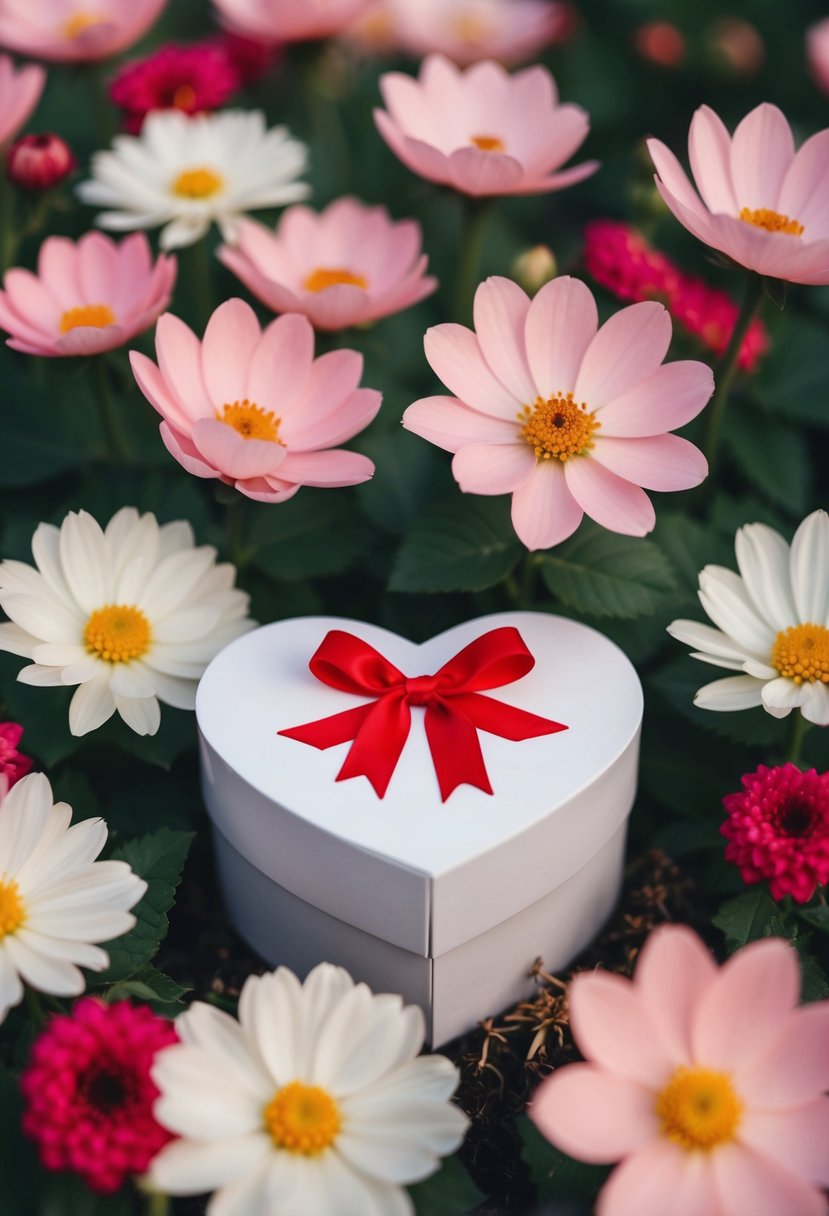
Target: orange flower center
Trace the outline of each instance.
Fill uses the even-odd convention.
[[[80,327],[103,328],[107,326],[116,324],[116,317],[110,306],[103,304],[95,304],[76,307],[63,312],[59,325],[61,334],[65,334],[74,329]]]
[[[223,405],[222,411],[216,413],[216,418],[233,429],[245,439],[256,439],[285,445],[279,437],[279,427],[282,420],[272,412],[264,409],[246,399]]]
[[[173,107],[188,111],[192,110],[196,101],[196,93],[193,87],[189,84],[183,83],[176,88],[173,94],[172,101]]]
[[[223,177],[208,167],[198,167],[181,172],[172,184],[172,193],[183,198],[195,200],[205,199],[214,196],[222,190],[224,184]]]
[[[727,1074],[700,1067],[679,1067],[657,1098],[655,1110],[661,1123],[663,1135],[686,1150],[710,1150],[732,1140],[741,1120],[743,1104],[737,1095]]]
[[[592,434],[602,425],[587,409],[586,403],[578,404],[574,401],[572,392],[565,395],[558,394],[546,400],[538,397],[533,406],[526,406],[517,416],[521,425],[521,435],[540,460],[557,459],[563,463],[572,457],[584,455],[593,447]]]
[[[284,1149],[294,1154],[311,1157],[321,1154],[335,1142],[342,1125],[340,1110],[334,1098],[324,1089],[294,1081],[279,1090],[264,1111],[264,1124],[276,1147]]]
[[[64,23],[62,29],[65,38],[73,40],[91,27],[106,23],[107,18],[102,14],[80,9],[74,12]]]
[[[344,268],[318,267],[307,276],[303,284],[305,290],[314,293],[318,293],[330,287],[341,284],[352,285],[364,289],[368,289],[368,281],[362,274],[356,273]]]
[[[150,622],[141,610],[132,605],[108,605],[91,613],[85,627],[83,639],[88,652],[109,663],[129,662],[141,658],[150,648],[152,637]]]
[[[491,30],[491,25],[478,14],[470,11],[460,13],[453,17],[450,24],[453,32],[461,40],[471,43],[479,43],[487,37]]]
[[[470,137],[470,143],[481,150],[488,152],[496,152],[501,153],[505,151],[505,143],[498,137],[487,135],[474,135]]]
[[[14,934],[24,922],[26,917],[25,909],[17,883],[11,880],[0,879],[0,942],[8,935]]]
[[[771,652],[771,664],[782,677],[791,679],[797,684],[820,682],[829,685],[829,628],[807,622],[778,632]]]
[[[760,209],[754,210],[743,207],[740,212],[739,219],[770,232],[777,232],[800,237],[804,231],[804,226],[795,219],[791,219],[787,216],[768,209]]]

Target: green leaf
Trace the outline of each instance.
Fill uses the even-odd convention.
[[[598,617],[634,618],[657,611],[670,593],[676,590],[676,580],[670,563],[658,546],[652,541],[621,536],[614,533],[584,528],[579,534],[539,559],[540,571],[549,590],[567,606],[587,615]]]
[[[784,425],[775,427],[773,447],[783,431],[788,430],[790,422],[807,424],[825,428],[829,426],[829,361],[826,357],[826,327],[790,308],[776,324],[772,348],[750,390],[769,410],[783,417]]]
[[[733,544],[729,544],[722,535],[684,514],[661,513],[652,537],[669,559],[679,578],[680,588],[689,600],[696,602],[699,577],[699,573],[705,565],[713,563],[727,565],[734,562]]]
[[[436,481],[449,483],[451,479],[447,468],[443,468],[442,454],[413,434],[399,427],[390,434],[371,436],[360,444],[361,450],[375,462],[376,472],[371,480],[358,487],[357,494],[364,511],[374,524],[386,532],[401,535],[415,522],[422,512],[423,504],[434,497]]]
[[[372,531],[360,517],[353,500],[341,492],[303,490],[296,497],[279,506],[257,505],[243,543],[248,556],[256,567],[272,577],[289,581],[337,574],[352,567],[355,561],[367,551],[373,540]]]
[[[823,933],[829,934],[829,907],[825,904],[816,904],[815,906],[811,906],[798,909],[798,916],[807,924]]]
[[[111,1002],[125,999],[136,999],[150,1004],[156,1013],[169,1018],[175,1018],[183,1009],[183,998],[190,989],[182,987],[176,981],[149,965],[140,970],[130,979],[113,984],[105,994],[107,1001]]]
[[[509,517],[509,505],[505,498],[453,496],[442,500],[424,513],[411,529],[397,554],[389,586],[392,591],[419,592],[480,591],[497,584],[509,574],[521,556],[523,549],[516,538]]]
[[[607,1167],[587,1165],[566,1156],[546,1140],[528,1117],[524,1115],[516,1121],[516,1127],[523,1145],[522,1157],[529,1169],[540,1203],[562,1203],[567,1200],[585,1201],[594,1199],[610,1171]]]
[[[439,1171],[427,1180],[409,1188],[417,1216],[465,1216],[480,1204],[483,1197],[469,1176],[457,1155],[445,1159]]]
[[[154,958],[168,931],[167,913],[174,903],[175,894],[194,833],[174,831],[163,828],[153,834],[127,842],[112,854],[113,858],[126,861],[137,875],[148,883],[148,890],[133,912],[137,923],[129,933],[104,945],[110,959],[110,966],[106,971],[89,978],[88,987],[101,988],[132,978]]]
[[[34,383],[34,377],[4,383],[3,441],[0,445],[0,487],[13,488],[39,484],[86,463],[94,456],[95,418],[89,416],[89,401],[67,401],[66,393],[53,395]],[[56,408],[58,398],[63,409]],[[77,387],[69,380],[70,389]]]
[[[752,889],[722,904],[716,915],[712,918],[713,924],[725,934],[727,947],[730,953],[750,942],[768,935],[774,918],[779,915],[779,908],[764,885],[758,885]]]
[[[657,672],[647,677],[646,683],[649,688],[660,693],[671,707],[688,720],[734,743],[755,747],[781,748],[786,738],[786,727],[779,719],[775,719],[760,707],[735,712],[721,712],[703,709],[694,705],[693,698],[699,688],[719,678],[726,678],[734,673],[701,662],[686,655],[669,662]]]
[[[812,471],[808,441],[804,434],[793,427],[774,426],[773,442],[769,433],[772,420],[758,412],[745,409],[734,411],[728,420],[726,439],[734,462],[748,481],[773,502],[799,516],[805,512],[811,499]]]

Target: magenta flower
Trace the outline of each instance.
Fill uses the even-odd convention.
[[[740,122],[732,138],[718,116],[708,106],[699,107],[692,120],[689,137],[689,153],[696,191],[672,152],[656,139],[647,142],[657,172],[656,185],[663,199],[676,218],[701,241],[758,274],[800,283],[829,284],[829,128],[812,135],[796,152],[790,126],[779,108],[766,103],[755,108]]]
[[[221,247],[218,257],[264,303],[275,312],[302,312],[319,330],[334,330],[373,321],[410,307],[433,292],[438,282],[425,274],[429,259],[422,254],[422,236],[419,224],[411,219],[393,223],[384,207],[369,207],[353,198],[341,198],[319,213],[298,205],[285,211],[274,233],[254,221],[242,221],[235,245]]]
[[[18,267],[7,272],[0,298],[0,326],[11,335],[7,342],[10,347],[31,354],[54,357],[97,354],[122,345],[152,325],[170,301],[178,267],[174,257],[161,254],[153,264],[149,243],[144,233],[133,234],[119,243],[94,230],[81,238],[76,244],[65,237],[49,237],[40,248],[37,275]]]
[[[6,172],[10,181],[20,189],[34,192],[53,189],[68,177],[77,166],[77,160],[72,150],[60,136],[51,133],[25,135],[16,140],[8,150],[6,157]]]
[[[0,7],[0,44],[20,53],[37,58],[59,62],[74,62],[95,61],[113,56],[129,48],[145,34],[166,5],[167,0],[99,0],[88,6],[75,0],[2,0]]]
[[[366,456],[335,447],[367,427],[380,409],[381,393],[359,386],[363,365],[362,355],[350,350],[337,350],[314,359],[314,330],[306,317],[292,313],[276,319],[263,332],[250,305],[233,298],[214,311],[201,342],[179,318],[167,313],[159,319],[155,338],[159,367],[138,352],[131,352],[132,369],[141,390],[162,417],[161,436],[170,453],[189,472],[201,478],[218,478],[254,500],[279,503],[292,497],[302,486],[341,487],[370,480],[375,466]]]
[[[602,972],[577,974],[568,991],[573,1035],[587,1062],[563,1067],[542,1083],[530,1108],[531,1117],[546,1137],[567,1154],[592,1163],[621,1162],[600,1193],[596,1216],[823,1216],[828,1207],[818,1188],[829,1184],[829,1000],[797,1008],[800,980],[796,954],[784,940],[774,939],[749,944],[719,969],[698,937],[684,926],[655,930],[641,953],[633,981]]]
[[[343,32],[367,7],[371,0],[212,0],[220,18],[227,27],[234,32],[265,43],[289,42],[321,39]]]
[[[16,69],[10,56],[0,53],[0,147],[4,145],[16,136],[33,112],[42,94],[46,80],[46,72],[42,67],[30,64]]]
[[[618,312],[600,328],[594,296],[581,281],[564,276],[545,285],[531,301],[514,282],[493,277],[477,288],[474,305],[475,333],[457,324],[441,324],[427,331],[425,349],[429,364],[454,396],[437,396],[417,401],[405,411],[403,426],[454,454],[452,471],[463,492],[490,495],[512,493],[512,524],[527,549],[544,549],[560,543],[577,529],[585,513],[609,531],[644,536],[655,524],[654,508],[642,487],[668,492],[697,486],[707,474],[707,464],[699,450],[683,438],[667,433],[697,416],[713,393],[711,369],[695,360],[662,364],[671,340],[671,320],[661,303],[640,302]]]
[[[0,802],[13,785],[32,770],[33,762],[31,758],[17,750],[23,733],[23,728],[20,724],[9,721],[0,722]]]
[[[128,64],[118,73],[109,86],[110,97],[124,112],[126,130],[133,134],[139,134],[146,114],[156,110],[177,109],[189,114],[208,112],[220,108],[240,86],[240,78],[226,49],[217,41],[189,46],[164,45],[144,59]]]
[[[559,171],[581,145],[589,132],[589,116],[579,105],[559,104],[555,81],[546,69],[537,65],[511,75],[496,62],[484,61],[462,71],[442,55],[434,54],[424,61],[417,80],[396,71],[382,75],[380,85],[388,111],[375,109],[375,121],[384,140],[403,163],[420,176],[474,196],[529,194],[558,190],[581,181],[596,171],[599,162],[591,161]]]

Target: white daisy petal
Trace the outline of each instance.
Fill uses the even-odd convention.
[[[115,711],[115,702],[109,687],[109,675],[104,672],[91,680],[79,685],[70,702],[69,718],[70,732],[76,736],[81,736],[95,730],[110,718]]]
[[[829,515],[820,509],[805,518],[798,528],[792,542],[790,559],[791,581],[800,622],[829,626]]]
[[[801,706],[810,697],[811,685],[805,684],[798,685],[791,680],[785,678],[777,677],[766,682],[762,689],[762,700],[764,708],[776,716],[786,716],[775,714],[775,710],[784,710],[786,715],[793,708]]]
[[[667,627],[667,632],[675,639],[694,647],[708,655],[740,663],[747,657],[745,649],[734,642],[728,635],[705,624],[689,620],[680,619],[673,622]]]
[[[775,631],[785,629],[798,619],[789,577],[789,547],[781,535],[766,525],[755,523],[739,529],[734,540],[738,567],[749,595],[757,611]]]
[[[829,688],[821,682],[817,681],[809,685],[810,695],[802,704],[801,711],[804,718],[813,723],[820,726],[829,725]]]
[[[102,529],[90,515],[83,511],[78,513],[70,512],[63,521],[60,531],[60,552],[61,564],[67,583],[74,599],[84,613],[88,613],[109,601],[111,585],[108,567],[106,546]]]
[[[5,945],[12,963],[23,981],[34,988],[57,996],[68,997],[80,995],[85,990],[85,982],[82,972],[71,962],[64,958],[52,958],[40,953],[28,943],[24,943],[21,934],[16,933],[7,937]]]
[[[741,579],[731,571],[718,567],[708,566],[700,574],[699,599],[708,615],[721,630],[756,657],[767,658],[776,634],[767,623],[756,614]]]
[[[31,658],[33,649],[38,641],[36,636],[27,632],[14,623],[7,622],[0,624],[0,650],[26,658]]]
[[[267,1170],[272,1152],[272,1142],[265,1134],[253,1134],[217,1141],[177,1140],[167,1145],[152,1161],[149,1178],[153,1186],[169,1195],[185,1195],[214,1190],[237,1178]]]
[[[28,685],[39,687],[59,687],[64,686],[64,672],[62,668],[46,667],[35,664],[22,668],[17,677],[18,682]]]
[[[701,708],[718,711],[732,711],[760,706],[763,682],[747,675],[719,679],[699,689],[694,698],[694,704]]]

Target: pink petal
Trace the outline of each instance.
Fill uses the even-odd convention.
[[[739,1091],[752,1104],[764,1107],[791,1106],[811,1100],[819,1093],[829,1091],[829,1002],[823,1001],[796,1009],[790,1017],[781,1023],[776,1040],[766,1053],[756,1059],[750,1067],[739,1073]]]
[[[790,126],[781,111],[774,105],[763,103],[755,108],[740,122],[735,131],[731,149],[731,170],[738,210],[744,207],[752,209],[766,208],[777,210],[781,186],[794,158],[794,142]]]
[[[374,464],[370,459],[358,453],[342,450],[327,450],[317,452],[289,453],[278,472],[279,479],[309,486],[332,487],[355,485],[369,480],[374,475]]]
[[[795,951],[781,939],[770,939],[749,944],[727,962],[704,994],[697,1008],[692,1033],[695,1057],[707,1067],[725,1069],[731,1072],[750,1066],[772,1046],[780,1029],[796,1006],[800,990],[800,975]]]
[[[706,209],[674,154],[664,143],[655,139],[648,139],[647,144],[659,180],[684,208],[698,216],[706,215]]]
[[[448,158],[430,144],[421,140],[407,137],[384,111],[375,108],[373,114],[378,131],[390,148],[409,169],[429,180],[449,185],[451,179],[451,173]]]
[[[671,341],[672,329],[670,316],[664,306],[656,302],[648,301],[633,304],[617,312],[601,327],[589,346],[582,362],[575,393],[576,399],[594,410],[617,398],[650,376],[663,361]]]
[[[710,953],[696,934],[684,927],[667,926],[653,930],[642,950],[636,965],[635,986],[643,1002],[652,1013],[667,1054],[679,1064],[692,1064],[691,1032],[692,1013],[700,997],[717,975],[717,967]]]
[[[714,382],[712,370],[703,363],[688,360],[662,364],[647,378],[597,411],[597,416],[601,424],[601,435],[608,438],[641,437],[663,434],[684,425],[698,415],[713,394]]]
[[[65,312],[81,303],[81,287],[78,271],[78,256],[76,244],[65,237],[49,237],[43,242],[38,257],[38,274],[43,281],[48,283],[50,291]]]
[[[592,456],[600,464],[622,478],[646,489],[661,491],[675,491],[688,489],[699,485],[707,475],[708,465],[703,453],[687,440],[675,435],[668,434],[643,438],[604,438],[596,435]]]
[[[657,177],[655,181],[658,192],[669,209],[684,227],[701,241],[714,247],[719,248],[714,228],[714,215],[700,207],[692,208],[680,201]]]
[[[177,317],[168,313],[159,318],[156,330],[156,349],[160,371],[165,381],[180,403],[183,413],[192,421],[202,417],[214,415],[214,409],[205,389],[201,368],[201,344],[191,329]]]
[[[342,349],[329,352],[314,361],[307,381],[299,397],[283,400],[278,411],[283,420],[281,435],[290,448],[310,449],[318,446],[321,423],[338,412],[358,386],[362,374],[363,364],[362,356],[353,350]]]
[[[618,975],[598,971],[577,974],[570,985],[569,1000],[572,1031],[578,1047],[589,1060],[614,1073],[655,1089],[660,1089],[673,1074],[675,1063],[663,1047],[653,1013],[643,1000],[632,982]]]
[[[721,119],[710,107],[703,105],[695,113],[692,119],[689,135],[689,153],[692,172],[699,192],[707,207],[712,211],[736,214],[739,209],[737,205],[732,184],[731,169],[731,138]]]
[[[249,364],[261,338],[261,331],[253,309],[241,299],[231,299],[220,305],[211,316],[205,331],[202,347],[202,368],[205,386],[214,409],[221,410],[223,406],[243,399],[246,391]]]
[[[273,479],[273,485],[270,480],[262,479],[249,479],[251,480],[236,482],[236,489],[247,497],[255,501],[271,503],[279,503],[289,500],[299,491],[301,485],[291,485],[279,483],[277,479]]]
[[[216,419],[206,418],[196,422],[192,430],[192,437],[195,447],[207,463],[217,469],[224,475],[235,480],[263,476],[277,471],[286,459],[286,449],[281,444],[264,440],[243,437],[231,426]]]
[[[600,1164],[615,1162],[640,1148],[659,1134],[659,1125],[654,1108],[654,1095],[649,1089],[628,1079],[614,1075],[590,1064],[577,1063],[560,1068],[543,1082],[535,1094],[528,1111],[531,1119],[546,1138],[565,1153],[582,1161]]]
[[[452,461],[452,473],[464,493],[495,495],[512,492],[520,487],[530,476],[535,468],[536,458],[527,443],[512,443],[505,444],[475,443],[461,447]]]
[[[320,418],[313,429],[313,434],[308,444],[299,444],[295,438],[293,445],[289,445],[292,451],[315,451],[336,446],[350,439],[369,425],[379,412],[382,402],[382,394],[372,389],[357,389],[336,409]]]
[[[474,146],[454,150],[447,160],[452,184],[458,190],[476,197],[495,196],[511,194],[520,186],[525,177],[525,172],[521,162],[511,156],[500,153],[484,151]]]
[[[219,471],[204,462],[189,436],[173,429],[165,419],[160,425],[160,435],[165,446],[172,456],[191,474],[204,479],[220,477]]]
[[[448,323],[429,328],[424,339],[424,348],[428,362],[446,387],[465,404],[494,417],[515,422],[518,414],[518,400],[506,390],[493,374],[484,358],[476,335],[464,326]]]
[[[712,1166],[713,1154],[691,1153],[661,1138],[623,1162],[612,1174],[600,1193],[595,1216],[723,1216],[718,1200],[717,1188]],[[747,1208],[740,1216],[750,1216]]]
[[[247,369],[246,394],[251,401],[280,415],[294,404],[306,386],[311,372],[314,350],[314,335],[312,326],[306,317],[294,314],[289,314],[274,321],[265,329],[255,346]]]
[[[136,351],[131,351],[129,356],[132,370],[139,388],[150,403],[164,418],[173,422],[176,427],[189,432],[191,421],[181,408],[177,398],[172,395],[158,367],[147,357]]]
[[[13,267],[5,274],[4,285],[8,303],[12,309],[37,331],[51,336],[59,331],[62,310],[53,296],[40,280],[29,271]]]
[[[814,1184],[829,1187],[829,1097],[822,1096],[793,1109],[776,1111],[749,1109],[745,1114],[739,1128],[739,1137],[741,1142],[804,1180]]]
[[[720,1147],[710,1156],[719,1198],[719,1211],[724,1216],[820,1216],[826,1216],[827,1206],[825,1198],[789,1170],[778,1165],[762,1155],[734,1143]]]
[[[521,190],[515,192],[528,194],[557,191],[576,184],[595,174],[601,166],[601,161],[591,160],[580,164],[566,170],[552,174],[542,179],[528,179],[524,184]]]
[[[565,475],[570,492],[582,508],[593,520],[609,530],[632,536],[644,536],[652,530],[655,524],[655,514],[652,504],[642,489],[615,475],[596,461],[588,458],[577,458],[566,461]]]
[[[508,444],[514,442],[517,432],[517,424],[497,419],[469,408],[456,398],[436,396],[417,400],[405,410],[402,421],[404,428],[453,454],[466,444],[475,443],[491,444],[496,443]]]
[[[409,134],[427,142],[435,142],[438,136],[438,131],[434,111],[420,82],[400,72],[387,72],[380,77],[380,88],[384,101],[393,121]]]
[[[810,241],[829,237],[829,157],[829,130],[822,130],[805,141],[796,154],[783,182],[779,197],[779,211],[804,225],[806,238]]]
[[[520,541],[530,550],[548,549],[568,538],[579,526],[583,517],[583,512],[568,489],[560,461],[539,461],[530,477],[513,494],[511,510],[512,524]]]
[[[65,356],[81,356],[97,354],[120,346],[127,340],[127,336],[122,328],[116,325],[102,327],[77,326],[62,336],[55,342],[55,352]]]
[[[114,242],[99,232],[94,231],[81,238],[78,244],[78,270],[84,302],[91,304],[112,303],[116,295],[120,278],[119,271],[119,260]]]
[[[535,385],[528,365],[524,333],[530,302],[525,292],[510,280],[496,276],[488,279],[477,288],[474,301],[474,324],[481,351],[489,367],[500,382],[517,401],[527,405],[536,399]]]
[[[579,280],[565,276],[544,285],[532,301],[528,312],[525,329],[526,350],[530,370],[539,396],[546,398],[574,391],[582,360],[597,331],[598,315],[595,299],[586,285]]]

